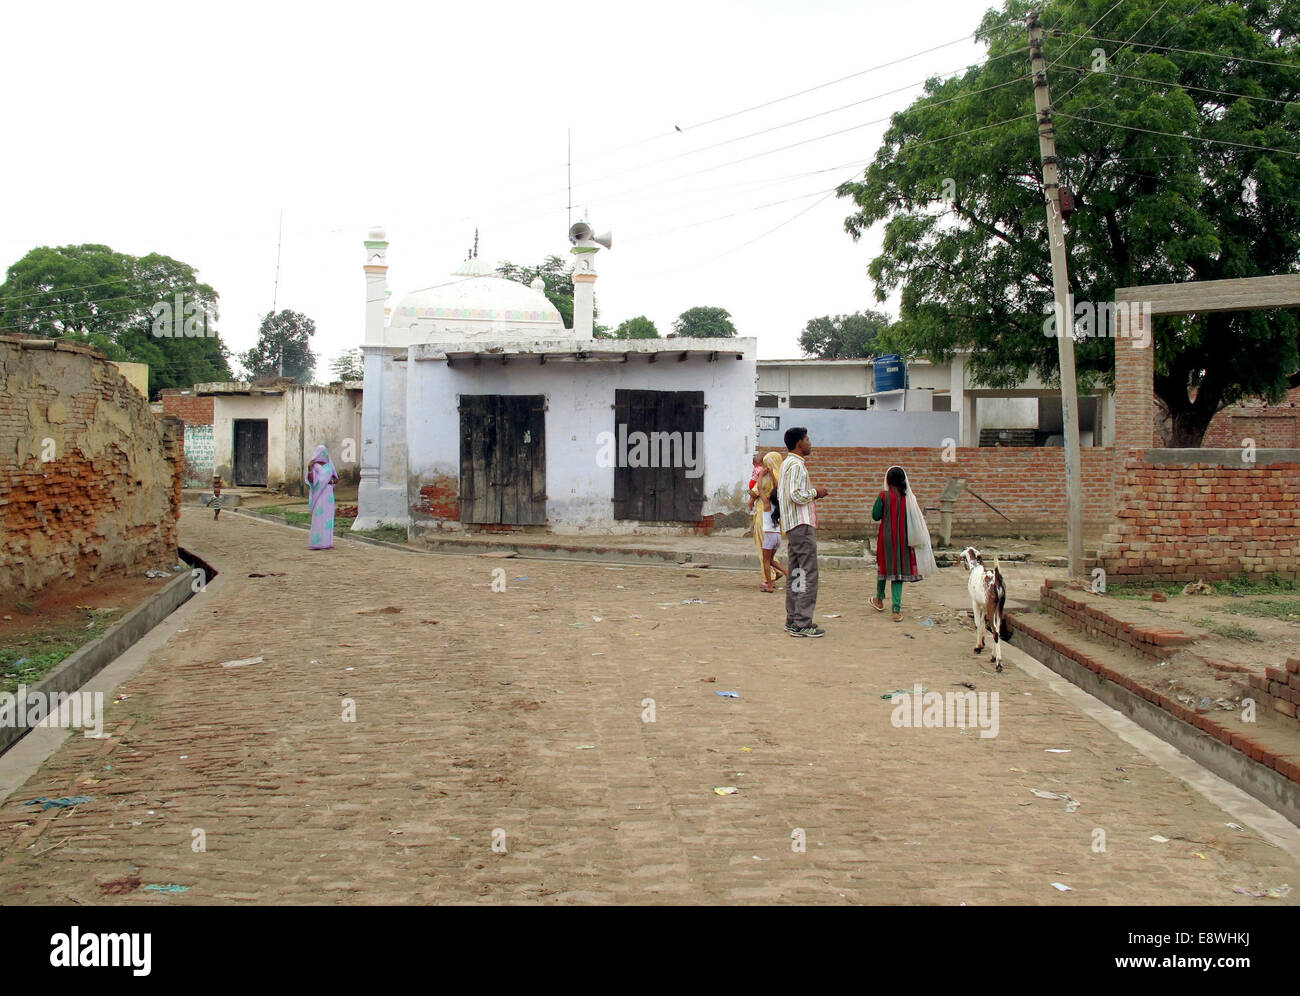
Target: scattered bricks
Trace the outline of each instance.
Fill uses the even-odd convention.
[[[1273,698],[1272,705],[1275,710],[1291,718],[1296,718],[1297,714],[1297,709],[1296,704],[1288,700],[1284,700],[1280,698]]]
[[[1266,678],[1255,674],[1251,674],[1248,680],[1251,687],[1263,692],[1268,692],[1268,682]]]
[[[1300,675],[1300,658],[1288,658],[1286,662],[1286,667],[1289,673]]]
[[[1287,672],[1282,669],[1270,666],[1265,668],[1265,672],[1270,682],[1275,682],[1283,684],[1287,683],[1288,679]]]

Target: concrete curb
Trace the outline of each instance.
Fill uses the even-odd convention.
[[[44,676],[37,684],[26,689],[27,694],[39,694],[48,700],[48,696],[69,694],[80,688],[192,596],[192,572],[187,570],[179,574],[149,599],[126,614],[101,637],[81,647]],[[30,732],[31,727],[0,727],[0,756]],[[214,577],[216,572],[205,561],[183,549],[178,549],[178,558],[205,572],[205,580]]]
[[[1008,621],[1012,631],[1010,643],[1105,704],[1115,709],[1151,733],[1195,760],[1204,767],[1280,813],[1300,827],[1300,784],[1221,740],[1174,715],[1161,706],[1048,645],[1045,636],[1011,616]]]
[[[513,553],[519,559],[655,566],[688,566],[694,564],[707,564],[711,569],[759,571],[760,563],[757,555],[722,552],[682,551],[658,548],[589,546],[559,542],[543,544],[518,544],[503,540],[485,543],[451,539],[430,540],[418,547],[350,534],[335,538],[417,554],[428,553],[444,555],[473,556],[488,553]],[[828,555],[819,557],[819,566],[828,570],[851,569],[875,569],[875,558]],[[287,521],[278,516],[232,509],[230,513],[306,531],[307,525]]]

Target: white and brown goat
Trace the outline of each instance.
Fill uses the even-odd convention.
[[[992,633],[994,646],[991,658],[995,663],[997,672],[1002,672],[1001,641],[1009,637],[1005,616],[1006,587],[996,559],[993,568],[985,568],[979,550],[967,546],[958,557],[969,572],[968,588],[971,598],[972,612],[978,639],[974,652],[979,654],[984,650],[986,632]]]

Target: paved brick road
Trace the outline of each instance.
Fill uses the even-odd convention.
[[[308,552],[304,532],[229,515],[219,523],[188,509],[182,519],[182,541],[211,559],[224,574],[167,623],[179,630],[151,658],[109,712],[110,740],[69,739],[28,783],[0,806],[0,903],[798,902],[803,903],[1256,903],[1232,888],[1300,884],[1297,861],[1191,789],[1015,665],[998,678],[970,655],[971,638],[923,585],[908,586],[903,625],[866,608],[869,578],[857,572],[824,572],[819,614],[841,613],[824,640],[793,640],[781,633],[783,596],[760,595],[750,574],[419,555],[345,542],[332,552]],[[974,729],[895,729],[880,693],[918,683],[944,692],[963,680],[1000,693],[999,736],[983,740]],[[104,884],[134,877],[148,883],[190,885],[184,894],[105,893]],[[94,803],[34,816],[26,798],[88,794]],[[1071,795],[1079,811],[1031,795],[1034,788]],[[258,655],[267,663],[228,670],[220,662]],[[492,591],[493,569],[505,571],[507,591]],[[806,834],[805,854],[791,847],[796,827]],[[644,700],[654,699],[655,722],[643,722]],[[1105,831],[1105,851],[1093,851],[1094,830]],[[347,699],[355,701],[355,722],[342,721]],[[196,829],[206,836],[206,851],[192,849]]]

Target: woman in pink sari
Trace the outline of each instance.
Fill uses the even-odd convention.
[[[321,445],[316,450],[307,468],[305,480],[310,490],[310,505],[311,517],[309,543],[309,549],[332,549],[335,512],[334,486],[338,480],[337,473],[330,459],[325,446]]]

